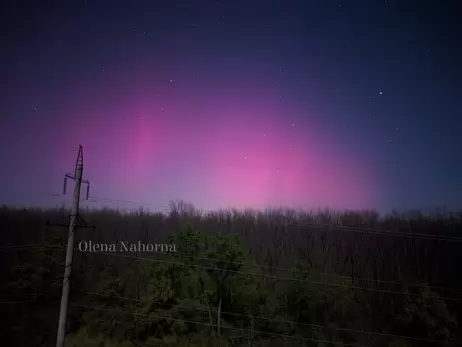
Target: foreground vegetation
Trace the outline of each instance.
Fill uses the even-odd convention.
[[[308,214],[288,210],[248,211],[224,211],[204,216],[187,203],[173,203],[169,216],[139,211],[127,214],[112,210],[84,211],[81,216],[97,229],[82,228],[78,229],[76,245],[83,240],[105,245],[121,241],[166,244],[175,244],[175,252],[104,253],[75,251],[72,275],[67,346],[105,347],[164,346],[382,346],[398,347],[421,346],[454,346],[462,344],[462,335],[457,322],[462,322],[462,243],[455,237],[462,237],[462,215],[392,215],[380,218],[375,212],[332,214],[328,213]],[[2,245],[40,244],[48,247],[5,248],[1,253],[4,274],[1,289],[3,314],[2,335],[5,346],[55,346],[67,228],[49,225],[69,213],[65,211],[24,210],[2,207],[0,211]],[[394,232],[393,236],[369,229],[385,229]]]

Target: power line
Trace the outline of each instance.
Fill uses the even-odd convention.
[[[225,311],[221,311],[221,314],[254,319],[267,320],[269,321],[303,326],[355,333],[402,339],[431,343],[448,343],[445,341],[440,341],[432,339],[420,338],[410,336],[366,331],[348,328],[332,327],[325,325],[310,323],[305,323],[281,319],[275,319],[274,317],[249,315],[230,312]],[[99,308],[91,306],[78,304],[71,304],[71,306],[85,308],[100,311],[104,311],[123,314],[128,314],[142,317],[163,319],[205,326],[214,327],[214,325],[205,323],[180,319],[155,315],[149,314],[143,314],[135,312],[131,312],[116,310],[105,308]],[[333,341],[321,340],[284,334],[265,332],[256,330],[230,327],[223,327],[223,329],[226,329],[256,333],[272,336],[305,340],[315,342],[331,343]],[[142,302],[143,300],[133,298],[123,297],[115,295],[106,295],[101,293],[81,292],[84,294],[104,297],[107,298],[114,298],[139,302]],[[208,309],[177,304],[171,305],[161,301],[152,301],[151,303],[187,309],[193,308],[201,311],[208,312]],[[41,303],[35,300],[21,301],[14,301],[0,300],[0,305],[7,304],[18,304]],[[348,346],[367,347],[354,343],[342,344]],[[462,345],[462,342],[450,342],[453,344]],[[58,301],[50,303],[60,303]]]
[[[391,231],[378,229],[359,228],[337,225],[322,224],[308,223],[302,224],[288,224],[288,226],[308,227],[317,228],[324,227],[336,232],[342,231],[353,232],[366,233],[379,235],[386,236],[391,236],[406,237],[418,239],[424,239],[440,241],[455,242],[462,242],[462,237],[442,236],[418,233],[402,232]]]
[[[168,210],[169,206],[167,205],[159,204],[155,204],[145,203],[127,200],[123,200],[111,198],[101,197],[90,197],[86,200],[88,201],[96,203],[102,202],[118,204],[122,204],[138,206],[143,206],[158,207],[167,208]],[[51,196],[65,196],[62,194],[54,194]]]
[[[178,254],[182,257],[184,257],[202,260],[214,261],[220,263],[226,263],[231,264],[240,265],[244,267],[255,267],[264,268],[270,270],[282,271],[294,273],[305,274],[310,276],[315,275],[339,278],[343,279],[348,280],[352,278],[351,276],[347,276],[335,274],[331,274],[316,272],[312,272],[296,269],[284,268],[278,267],[274,267],[269,265],[257,264],[247,264],[240,262],[231,261],[218,259],[214,258],[194,256],[178,253],[174,254]],[[436,289],[448,290],[453,291],[462,291],[462,289],[446,287],[434,286],[428,286],[422,283],[408,284],[404,284],[401,282],[396,281],[380,280],[372,280],[368,278],[354,277],[355,280],[362,281],[370,281],[376,283],[390,284],[397,285],[415,287],[426,287]]]
[[[39,303],[39,302],[35,300],[19,301],[12,301],[4,300],[0,300],[0,305],[9,304],[16,304],[33,303]]]
[[[134,201],[126,200],[121,200],[109,198],[99,197],[90,197],[84,202],[101,203],[106,203],[118,205],[127,205],[137,207],[163,208],[164,210],[168,210],[170,206],[159,204],[155,204],[143,203]],[[53,194],[52,196],[56,197],[61,196],[65,196],[61,194]]]
[[[382,333],[353,329],[349,328],[331,327],[324,325],[308,323],[303,323],[289,320],[279,319],[274,319],[274,317],[249,315],[230,312],[224,311],[220,311],[221,314],[250,318],[265,320],[276,322],[298,325],[319,328],[350,332],[372,335],[397,338],[406,339],[423,342],[436,343],[444,343],[444,341],[440,341],[432,339],[411,337],[411,336],[389,334],[387,333]],[[131,301],[142,302],[143,300],[115,295],[109,295],[101,293],[87,292],[81,292],[85,294],[97,296],[108,298],[117,298],[123,300],[127,300]],[[203,311],[208,312],[208,310],[204,308],[190,306],[186,305],[175,304],[170,306],[182,308],[192,308]],[[152,303],[156,304],[171,305],[161,301],[149,301]],[[455,344],[462,345],[462,343],[457,343]]]
[[[257,319],[289,324],[340,331],[387,337],[411,340],[415,341],[431,343],[446,343],[446,341],[440,341],[432,339],[420,338],[404,335],[399,335],[360,330],[351,328],[331,327],[326,325],[310,323],[305,323],[271,317],[265,316],[242,314],[225,311],[221,311],[221,314],[253,319]],[[152,315],[145,315],[134,312],[130,312],[91,307],[86,305],[70,304],[73,306],[88,308],[92,309],[123,313],[163,319],[170,319],[170,317],[164,317]],[[106,298],[114,298],[131,301],[143,302],[143,300],[134,298],[118,296],[113,294],[109,295],[101,293],[89,292],[81,291],[81,293],[89,295],[98,296]],[[208,309],[178,304],[168,304],[162,301],[150,301],[151,303],[180,308],[193,309],[201,311],[208,312]],[[0,300],[0,305],[5,304],[18,304],[41,303],[35,300],[19,301]],[[200,322],[177,320],[194,324],[207,325],[213,327],[213,325]],[[261,333],[275,336],[279,336],[279,334],[261,332]],[[462,342],[450,342],[454,344],[462,345]],[[243,330],[239,328],[225,327],[230,329]],[[255,330],[249,330],[249,332],[259,332]],[[296,339],[300,337],[290,336]],[[314,341],[323,342],[319,340],[309,340]],[[354,346],[358,344],[350,344]],[[58,303],[57,301],[51,303]]]
[[[329,274],[317,272],[313,272],[295,269],[276,267],[260,264],[247,264],[239,262],[206,257],[195,256],[179,253],[175,253],[182,257],[201,260],[212,261],[219,263],[223,263],[239,265],[246,268],[264,268],[270,270],[282,271],[292,273],[304,274],[310,276],[323,276],[348,280],[352,278],[351,276],[340,275],[336,274]],[[436,289],[450,291],[462,291],[462,289],[448,287],[427,285],[423,283],[403,283],[398,281],[384,280],[372,280],[368,278],[354,277],[354,280],[377,283],[396,285],[411,287],[427,287],[431,289]],[[33,248],[66,248],[66,245],[39,245],[34,244],[32,245],[23,245],[0,247],[0,251],[5,250],[9,250]],[[152,258],[132,257],[130,258],[155,262],[162,262],[162,260]],[[333,284],[328,282],[321,282],[319,283],[307,280],[311,283],[327,285]],[[117,256],[130,257],[112,253],[101,253],[103,254]],[[218,271],[226,271],[226,269],[219,269],[211,267],[210,269],[214,269]],[[453,298],[444,298],[446,299],[459,301],[461,299]],[[355,289],[369,289],[361,287],[354,286]],[[182,265],[189,266],[189,265],[178,263],[174,263],[177,265]],[[73,250],[79,250],[77,247]],[[102,252],[93,252],[97,254]],[[404,295],[406,293],[399,293]],[[262,274],[258,274],[259,277]]]
[[[313,284],[347,288],[349,289],[369,291],[401,295],[418,296],[418,294],[414,294],[389,290],[372,288],[366,288],[357,286],[326,282],[312,281],[309,279],[301,279],[271,275],[239,271],[235,270],[210,267],[194,264],[185,264],[156,259],[139,257],[128,256],[116,253],[94,252],[96,254],[108,255],[118,257],[136,260],[139,260],[151,262],[192,267],[213,271],[219,271],[233,273],[240,276],[251,276],[268,278],[278,280],[283,280],[306,283]],[[438,297],[444,300],[461,301],[459,298],[445,297],[440,296]]]
[[[85,305],[73,304],[72,306],[102,311],[139,316],[149,318],[155,318],[162,319],[184,323],[195,324],[214,328],[213,324],[200,322],[181,319],[162,316],[149,314],[150,315],[134,312],[130,312],[124,311],[105,308],[98,308]],[[255,333],[270,336],[293,339],[298,340],[315,342],[322,343],[327,343],[331,344],[333,341],[324,340],[316,339],[305,337],[300,337],[286,334],[274,333],[266,332],[257,330],[241,328],[236,328],[232,327],[222,326],[221,329],[226,329],[244,332],[251,333]],[[368,347],[355,343],[342,343],[343,346]]]
[[[160,208],[168,209],[170,207],[166,205],[155,204],[143,203],[138,203],[134,201],[124,200],[111,199],[109,198],[91,197],[93,198],[89,198],[89,201],[97,203],[102,202],[102,203],[107,202],[105,203],[123,204],[137,206],[146,206]]]
[[[288,223],[286,226],[297,227],[325,228],[335,232],[343,231],[352,232],[357,232],[365,234],[372,234],[383,236],[391,236],[439,241],[462,243],[462,237],[444,236],[398,231],[400,232],[381,229],[367,228],[347,226],[337,224],[317,223]],[[126,204],[136,206],[140,206],[161,207],[167,210],[171,207],[167,205],[141,203],[133,201],[112,199],[110,198],[90,198],[89,201],[96,202],[107,202],[117,204]],[[203,213],[218,213],[221,211],[207,210],[199,210]]]
[[[253,319],[268,320],[274,322],[284,323],[310,327],[357,333],[371,335],[404,339],[423,342],[436,343],[445,343],[445,341],[415,337],[404,335],[399,335],[354,329],[337,327],[331,327],[322,324],[306,323],[299,322],[283,319],[265,316],[251,315],[231,312],[221,311],[221,314],[239,317],[243,317]],[[120,296],[113,294],[109,295],[101,293],[89,292],[81,291],[82,294],[97,296],[110,299],[113,298],[130,301],[143,302],[143,300],[134,298]],[[171,304],[161,301],[150,301],[151,303],[174,307],[190,309],[191,308],[201,311],[208,312],[208,309],[190,305]],[[0,300],[0,305],[9,304],[15,305],[20,304],[37,303],[41,303],[40,301],[34,300],[12,301],[4,300]],[[458,345],[462,345],[462,342],[452,342]],[[29,295],[39,296],[39,294],[31,294]],[[57,301],[51,303],[59,303]]]
[[[20,245],[0,246],[0,251],[16,250],[21,249],[26,249],[37,248],[41,249],[46,248],[61,248],[65,247],[64,245],[60,245],[42,244],[24,244]]]
[[[288,223],[287,226],[296,227],[326,228],[332,231],[337,232],[341,231],[356,232],[367,234],[374,234],[384,236],[392,236],[409,238],[422,239],[437,241],[442,241],[462,243],[462,237],[444,236],[398,231],[400,232],[381,229],[367,228],[347,226],[337,224],[315,223]],[[117,204],[126,204],[136,206],[146,206],[159,208],[160,206],[166,210],[170,210],[170,206],[166,205],[142,203],[133,201],[112,199],[110,198],[90,198],[89,201],[96,202],[107,202]],[[202,213],[217,213],[220,211],[206,210],[201,210]]]

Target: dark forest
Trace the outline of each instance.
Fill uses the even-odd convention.
[[[460,274],[462,215],[440,212],[429,215],[418,213],[379,215],[375,212],[303,213],[287,209],[228,211],[203,214],[187,202],[172,202],[169,214],[158,214],[137,210],[129,213],[113,209],[82,210],[81,214],[91,228],[77,228],[70,292],[66,346],[105,347],[166,346],[382,346],[398,347],[462,345],[462,335],[459,326],[462,316],[462,278]],[[3,315],[2,334],[8,346],[55,346],[68,229],[58,223],[67,223],[68,210],[17,209],[4,206],[0,211],[3,275],[1,290]],[[97,244],[116,244],[121,242],[172,245],[175,249],[166,247],[158,252],[116,250],[91,252],[79,246],[83,242]]]

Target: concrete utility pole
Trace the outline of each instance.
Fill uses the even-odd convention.
[[[75,181],[75,185],[72,208],[70,218],[68,241],[67,248],[63,283],[61,303],[56,347],[64,347],[64,343],[66,331],[66,326],[68,306],[68,301],[70,286],[70,278],[72,267],[74,244],[74,236],[77,222],[79,218],[79,208],[81,183],[87,184],[87,198],[88,200],[89,188],[89,181],[82,181],[83,167],[83,149],[81,145],[79,147],[74,176],[67,174],[65,176],[63,194],[66,194],[66,187],[67,179],[71,179]]]

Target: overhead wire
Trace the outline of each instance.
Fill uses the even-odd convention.
[[[286,223],[286,226],[309,227],[316,228],[325,227],[335,231],[347,231],[365,233],[380,235],[393,236],[408,237],[416,239],[423,239],[441,241],[458,242],[462,242],[462,238],[454,237],[439,237],[423,234],[400,232],[393,232],[377,229],[370,229],[350,227],[335,225],[310,223],[300,224]],[[0,251],[11,249],[43,248],[50,247],[67,247],[62,245],[44,245],[35,244],[31,245],[17,245],[0,247]],[[114,199],[96,198],[101,201],[107,201],[117,203],[124,203],[157,207],[169,207],[166,205],[141,204],[131,201],[127,201]],[[406,294],[400,292],[371,288],[367,288],[355,286],[347,286],[353,289],[363,289],[373,291],[379,291],[400,294]],[[270,278],[289,280],[296,280],[289,278],[284,278],[276,276],[263,274],[264,277],[273,276]],[[295,269],[288,269],[269,267],[274,270],[297,272]],[[340,285],[327,282],[318,282],[310,281],[310,283],[328,285]],[[431,286],[432,288],[439,289],[455,290],[460,291],[460,289]],[[145,258],[132,258],[135,259],[141,259],[160,262],[160,260]],[[385,281],[375,280],[366,280],[370,282],[381,283],[385,283]],[[341,278],[348,279],[351,277],[346,276],[332,275]],[[386,281],[390,284],[403,284],[392,281]],[[459,299],[446,297],[447,300],[461,300]],[[312,277],[313,273],[305,273]],[[354,278],[358,280],[365,280],[367,279]],[[411,286],[422,286],[420,285],[408,285]],[[327,275],[318,273],[316,275]],[[221,260],[215,259],[216,262]],[[209,261],[213,259],[207,258]]]
[[[280,271],[308,275],[310,279],[305,281],[313,284],[332,285],[330,282],[323,282],[311,281],[311,278],[315,276],[323,276],[347,280],[351,280],[353,278],[358,281],[363,281],[373,283],[378,283],[403,286],[406,287],[427,287],[431,289],[436,289],[450,291],[457,291],[462,292],[462,289],[440,286],[432,286],[425,283],[406,283],[397,281],[385,280],[377,280],[366,278],[324,273],[312,271],[307,271],[294,268],[289,268],[275,267],[267,265],[232,261],[208,257],[195,256],[179,253],[161,253],[164,254],[170,255],[174,254],[178,256],[183,257],[200,260],[210,261],[229,264],[239,265],[245,268],[261,268],[269,270]],[[60,245],[32,244],[30,245],[24,245],[6,246],[0,247],[0,251],[5,251],[9,250],[35,248],[41,249],[52,248],[66,248],[68,245]],[[138,257],[128,256],[116,253],[94,252],[90,253],[96,253],[127,258],[161,263],[166,261],[158,259],[142,257]],[[351,289],[361,289],[378,291],[382,291],[374,288],[366,288],[359,286],[355,286]],[[287,279],[285,278],[272,275],[260,274],[253,274],[260,276],[271,276],[271,278],[276,278]],[[173,265],[198,266],[202,266],[197,264],[191,264],[175,263]],[[227,269],[223,269],[211,267],[207,267],[205,268],[220,271],[227,271]],[[445,299],[458,301],[462,299],[454,298],[445,298]],[[74,251],[81,251],[77,246]],[[403,295],[407,293],[395,292]],[[249,275],[246,271],[242,273]],[[298,279],[292,279],[290,280],[298,281]],[[169,262],[169,265],[174,263]],[[336,285],[340,284],[332,284]]]
[[[38,303],[38,301],[34,300],[15,301],[1,300],[0,301],[0,305],[11,304],[15,304],[32,303]]]
[[[300,223],[286,223],[287,226],[320,228],[321,227],[327,228],[332,231],[345,231],[384,235],[403,237],[421,238],[424,239],[440,241],[445,241],[462,242],[462,237],[447,236],[443,236],[419,233],[400,231],[400,232],[381,229],[361,227],[345,226],[340,224],[330,223],[332,224],[324,223],[310,223],[302,222]],[[87,201],[98,202],[105,202],[117,204],[125,204],[143,207],[143,206],[150,207],[163,208],[168,211],[171,207],[169,205],[161,204],[154,204],[138,202],[134,201],[100,197],[92,197]],[[198,211],[205,213],[218,213],[222,210],[205,210],[199,209]],[[60,194],[54,194],[54,196],[60,196]],[[283,219],[287,221],[287,217]]]
[[[323,329],[378,336],[403,339],[415,341],[439,344],[448,342],[446,341],[440,341],[432,339],[420,338],[409,336],[375,332],[348,328],[332,327],[325,325],[310,323],[305,323],[265,316],[240,314],[221,310],[221,314],[269,321]],[[89,309],[98,311],[102,311],[139,316],[150,318],[155,318],[205,326],[215,328],[216,326],[212,324],[163,316],[150,314],[144,314],[132,311],[118,310],[79,304],[69,304],[71,306]],[[257,333],[264,335],[295,339],[316,342],[331,343],[332,341],[323,340],[285,334],[275,333],[243,328],[238,328],[226,326],[222,326],[222,328],[237,331]],[[177,304],[169,304],[159,301],[152,301],[151,303],[187,309],[193,309],[205,312],[208,309]],[[85,294],[133,301],[141,302],[144,300],[113,295],[105,295],[100,293],[82,292]],[[0,300],[0,305],[13,305],[24,304],[43,303],[35,300],[12,301],[4,300]],[[343,343],[344,346],[348,346],[367,347],[356,343]],[[451,344],[462,345],[462,343],[453,341]],[[53,303],[58,305],[59,301],[47,302],[47,304]]]
[[[441,341],[432,339],[415,337],[404,335],[400,335],[368,331],[349,328],[334,327],[330,327],[326,325],[310,323],[305,323],[265,316],[243,314],[225,311],[221,311],[220,314],[252,319],[267,320],[272,322],[276,322],[316,328],[327,329],[335,331],[339,331],[394,338],[438,344],[443,343],[447,343],[447,341]],[[144,314],[132,311],[131,312],[91,306],[79,304],[70,304],[71,306],[84,308],[93,310],[97,310],[123,314],[128,314],[138,316],[142,316],[150,318],[156,318],[206,326],[215,327],[214,325],[206,323],[181,319],[150,314]],[[224,326],[221,328],[226,329],[258,333],[265,335],[297,339],[318,342],[330,343],[333,341],[322,340],[285,334],[273,333],[251,329],[228,327]],[[114,294],[110,295],[100,293],[80,291],[84,294],[98,296],[106,298],[115,298],[119,299],[139,302],[143,302],[144,300],[133,298],[119,296]],[[151,301],[149,303],[180,308],[191,309],[208,312],[208,309],[192,306],[177,304],[172,304],[161,301]],[[0,300],[0,305],[41,303],[40,301],[34,300],[12,301],[4,300]],[[343,345],[366,347],[355,343],[348,343]],[[462,343],[453,341],[451,344],[462,345]],[[54,303],[60,303],[57,301],[52,302],[47,302],[47,304]]]
[[[38,249],[45,248],[59,248],[68,247],[64,245],[40,244],[21,244],[19,245],[14,245],[0,246],[0,251],[4,251],[21,249],[25,249],[38,248]]]
[[[417,233],[402,231],[394,231],[381,229],[361,227],[345,226],[340,224],[316,223],[311,223],[302,222],[298,223],[284,223],[288,227],[300,227],[321,228],[325,228],[330,231],[337,232],[343,231],[352,232],[356,232],[365,234],[385,236],[391,236],[439,241],[462,243],[462,237],[433,235],[429,234]],[[125,204],[143,207],[143,206],[150,207],[162,208],[165,210],[169,210],[171,206],[165,205],[144,203],[126,200],[121,200],[109,198],[90,198],[89,201],[98,202],[107,202],[117,204]],[[220,210],[216,211],[212,210],[199,210],[203,213],[219,213]],[[283,219],[287,222],[287,217]]]
[[[155,318],[167,320],[184,323],[193,324],[215,328],[215,326],[209,323],[206,323],[188,320],[169,317],[150,314],[145,314],[134,312],[130,312],[118,310],[103,308],[92,307],[87,305],[71,304],[72,306],[85,308],[90,309],[110,312],[115,313],[134,315],[149,318]],[[305,337],[302,337],[285,334],[278,333],[274,333],[251,329],[230,327],[228,326],[223,326],[220,328],[231,330],[250,333],[255,333],[264,335],[284,338],[304,341],[308,341],[322,343],[328,343],[330,344],[334,341],[323,340]],[[354,343],[342,343],[343,346],[368,347],[367,346]]]
[[[329,231],[340,232],[344,231],[349,232],[355,232],[367,234],[372,234],[384,236],[406,237],[418,239],[423,239],[439,241],[456,242],[462,242],[462,237],[444,236],[439,236],[435,235],[418,233],[390,231],[386,230],[376,229],[360,228],[338,225],[321,224],[309,223],[301,223],[297,224],[288,224],[288,226],[319,228],[323,227],[329,229]]]
[[[106,253],[98,253],[103,254],[110,255],[133,259],[142,260],[153,262],[166,263],[174,265],[179,265],[195,267],[210,270],[224,271],[246,276],[248,275],[285,280],[298,280],[298,279],[262,274],[249,273],[227,269],[222,269],[211,267],[202,266],[194,264],[185,264],[170,262],[147,258],[125,256],[120,254]],[[386,336],[396,338],[401,338],[424,342],[437,343],[442,343],[442,341],[428,339],[416,338],[409,336],[402,336],[390,334],[380,333],[344,328],[334,328],[334,330],[345,331],[381,336]],[[333,328],[322,325],[302,323],[292,321],[276,319],[262,316],[252,316],[229,312],[223,312],[223,314],[252,318],[270,320],[290,324],[295,324],[315,327],[320,328]],[[369,290],[372,288],[367,288],[323,282],[308,281],[313,284],[332,285],[354,289],[364,290]],[[248,329],[251,332],[266,334],[272,336],[279,336],[289,338],[300,339],[300,337],[288,335],[262,332]],[[35,303],[38,302],[34,300],[24,301],[13,301],[1,300],[0,304],[16,304]],[[386,290],[372,289],[373,291],[400,294],[404,294],[413,295],[408,293],[398,292]],[[111,295],[110,297],[117,297],[121,299],[140,301],[136,299]],[[187,323],[204,325],[205,323],[190,321],[178,320]],[[85,292],[84,294],[106,296],[100,293]],[[148,315],[150,317],[156,317],[162,319],[171,319],[171,317],[167,317]],[[44,245],[31,244],[33,245],[21,245],[33,248]],[[452,300],[460,300],[453,298],[447,298],[441,297],[441,299]],[[228,328],[242,331],[242,328],[223,327]],[[105,311],[118,312],[117,310],[101,309]],[[178,307],[191,308],[184,305],[174,305]],[[10,245],[9,249],[17,249],[18,247]],[[345,345],[360,346],[357,344],[347,344]],[[98,310],[101,308],[85,307]],[[75,306],[86,307],[83,305],[72,305]],[[206,257],[202,259],[214,260]],[[50,246],[57,247],[57,245],[47,245]],[[223,260],[213,259],[217,261],[225,261]],[[131,313],[138,315],[135,311]],[[121,311],[119,313],[126,313]],[[314,340],[319,342],[321,340]],[[307,339],[313,341],[313,339]]]
[[[348,276],[342,275],[325,273],[301,270],[296,268],[288,268],[276,267],[268,265],[258,264],[248,264],[244,262],[239,262],[213,258],[208,257],[194,256],[179,253],[175,253],[181,257],[185,257],[190,258],[201,260],[212,261],[219,263],[225,263],[229,264],[240,265],[244,267],[252,267],[263,268],[268,270],[289,272],[293,273],[304,274],[311,276],[322,276],[331,277],[348,280],[352,279],[352,276]],[[411,287],[421,287],[425,286],[429,288],[446,290],[451,291],[462,291],[462,289],[438,286],[433,286],[427,285],[423,283],[405,283],[397,281],[386,280],[382,280],[359,277],[354,277],[354,280],[396,285],[405,285]]]
[[[420,295],[406,292],[401,292],[390,290],[373,288],[369,288],[351,285],[327,282],[313,281],[309,279],[305,279],[286,277],[265,274],[263,273],[254,273],[228,269],[223,269],[214,267],[204,266],[196,264],[187,264],[156,259],[123,255],[118,253],[94,252],[94,254],[98,254],[107,255],[129,259],[159,263],[197,268],[205,270],[227,272],[246,277],[247,276],[259,277],[277,280],[290,281],[313,284],[347,288],[354,290],[360,290],[393,294],[402,295],[415,296],[420,297]],[[444,300],[461,301],[462,299],[449,297],[440,296],[438,297]]]
[[[90,201],[98,203],[99,202],[108,203],[121,204],[146,207],[151,207],[167,209],[170,207],[167,205],[158,204],[140,203],[134,201],[124,200],[120,200],[107,198],[97,197],[93,197],[89,198],[89,202]]]
[[[326,325],[299,322],[288,320],[265,316],[242,314],[224,311],[220,311],[220,314],[242,317],[253,319],[268,320],[274,322],[284,323],[316,328],[328,329],[332,330],[357,333],[380,336],[412,340],[416,341],[434,343],[443,343],[445,342],[432,339],[411,337],[411,336],[374,332],[355,329],[336,327],[330,327]],[[134,298],[118,296],[113,294],[109,295],[101,293],[80,291],[84,294],[97,296],[107,298],[117,298],[123,300],[143,302],[144,300]],[[197,310],[208,312],[208,309],[197,307],[192,307],[191,305],[171,304],[161,301],[148,301],[153,304],[160,304],[165,306],[169,306],[188,309],[193,308]],[[462,345],[462,342],[455,344]]]

